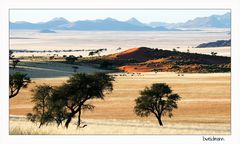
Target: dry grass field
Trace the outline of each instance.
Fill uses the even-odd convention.
[[[36,125],[26,121],[24,118],[15,116],[15,115],[22,116],[26,115],[26,113],[31,112],[33,105],[31,102],[31,90],[37,85],[45,83],[55,86],[59,85],[68,79],[66,75],[50,78],[50,75],[55,73],[48,73],[48,77],[32,78],[33,83],[30,84],[27,88],[20,91],[20,94],[10,100],[10,134],[230,134],[230,73],[211,73],[205,74],[193,73],[195,74],[186,73],[182,76],[178,76],[178,74],[168,72],[154,73],[151,72],[147,73],[141,73],[141,75],[133,74],[127,74],[127,76],[120,76],[122,73],[115,73],[114,89],[111,94],[107,94],[104,100],[94,100],[89,103],[96,105],[94,112],[84,111],[82,117],[88,126],[81,129],[76,129],[76,126],[70,125],[70,129],[68,130],[54,126],[43,127],[39,130]],[[155,117],[141,118],[137,117],[133,112],[133,108],[135,104],[134,100],[139,96],[139,91],[152,84],[153,83],[167,83],[172,89],[174,93],[178,93],[183,99],[179,102],[179,108],[174,111],[174,118],[163,118],[164,127],[160,128],[157,124]],[[49,70],[45,67],[46,74]]]

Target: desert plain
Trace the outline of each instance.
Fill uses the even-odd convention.
[[[18,120],[23,118],[27,113],[32,111],[33,104],[31,101],[32,92],[31,91],[36,85],[49,84],[53,86],[57,86],[67,80],[72,71],[65,69],[65,72],[60,71],[59,77],[54,77],[59,74],[57,73],[57,68],[53,73],[51,64],[48,64],[49,69],[45,68],[42,72],[46,74],[46,77],[36,78],[32,78],[32,83],[25,89],[21,90],[18,96],[10,100],[10,129],[12,133],[18,129],[23,130],[22,134],[27,134],[34,129],[39,134],[62,134],[66,133],[73,134],[230,134],[230,108],[231,104],[230,93],[231,89],[230,84],[230,73],[215,73],[205,74],[185,73],[184,76],[180,76],[176,73],[166,72],[160,72],[156,74],[152,72],[141,73],[141,75],[136,75],[129,74],[126,76],[120,76],[122,73],[114,73],[115,77],[114,85],[114,89],[111,93],[107,94],[104,100],[93,100],[89,103],[96,105],[95,111],[87,111],[83,112],[83,120],[89,125],[83,129],[75,130],[60,130],[53,126],[53,130],[44,130],[45,128],[40,129],[35,125],[30,122]],[[164,128],[159,127],[156,120],[153,116],[149,118],[140,118],[135,115],[133,109],[135,104],[135,100],[139,95],[140,90],[142,90],[147,86],[149,86],[153,83],[167,83],[173,89],[174,93],[178,93],[183,99],[179,102],[179,108],[174,113],[174,118],[164,118]],[[41,73],[41,70],[37,69],[35,73]],[[34,69],[30,71],[34,76]],[[60,76],[60,74],[65,74],[65,76]],[[71,127],[75,129],[75,125]],[[33,128],[28,128],[30,126]]]
[[[86,127],[77,129],[73,122],[67,130],[63,127],[58,128],[54,125],[44,126],[39,129],[37,125],[26,120],[25,115],[32,111],[33,103],[31,102],[32,92],[36,85],[47,84],[57,86],[65,82],[73,72],[71,64],[67,64],[48,61],[30,61],[26,60],[21,62],[15,70],[10,69],[10,74],[17,71],[26,73],[30,76],[32,81],[27,88],[21,90],[20,93],[9,101],[10,127],[10,134],[101,134],[191,134],[231,134],[231,75],[229,72],[225,73],[188,73],[180,74],[173,72],[141,72],[140,74],[132,73],[116,72],[100,69],[86,65],[79,66],[78,72],[92,73],[101,71],[106,72],[115,77],[113,84],[113,91],[105,96],[104,100],[93,100],[89,102],[95,106],[94,111],[83,111],[82,119],[87,125]],[[70,48],[77,49],[77,46],[89,49],[97,47],[110,47],[109,51],[103,54],[113,53],[116,52],[115,48],[123,46],[123,50],[132,47],[149,46],[170,49],[180,46],[179,51],[187,51],[201,53],[208,54],[212,51],[218,52],[218,55],[230,56],[230,47],[198,49],[192,48],[201,43],[221,39],[227,39],[230,37],[226,30],[222,31],[215,31],[208,30],[201,32],[190,32],[184,35],[182,32],[170,33],[155,33],[147,35],[149,40],[143,41],[136,45],[134,42],[139,42],[147,34],[140,34],[136,35],[130,32],[130,39],[122,39],[127,36],[123,33],[114,37],[116,41],[111,41],[112,37],[108,35],[114,34],[107,32],[106,37],[102,38],[98,32],[93,39],[91,34],[79,44],[78,37],[73,38],[71,34],[60,33],[56,34],[41,34],[39,35],[33,32],[29,34],[28,32],[22,33],[18,31],[12,34],[14,38],[10,39],[10,47],[16,49],[21,49],[26,48],[31,50],[41,48],[57,49]],[[139,92],[154,83],[166,83],[170,86],[174,93],[178,93],[182,98],[178,105],[178,109],[173,112],[173,118],[163,117],[164,127],[159,127],[156,120],[153,116],[145,118],[137,117],[133,110],[135,103],[135,99],[139,96]],[[170,35],[165,40],[160,37],[162,41],[154,41],[153,37],[158,37],[161,35]],[[30,56],[33,54],[15,53],[16,57],[26,56]],[[89,37],[94,45],[87,46],[87,42]],[[68,42],[63,45],[60,41],[67,38]],[[80,52],[75,55],[87,55]],[[33,39],[25,39],[32,35]],[[24,39],[18,38],[22,36]]]

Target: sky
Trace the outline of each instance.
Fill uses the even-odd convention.
[[[189,20],[193,19],[197,17],[204,17],[212,15],[221,15],[231,11],[229,10],[216,10],[218,9],[210,10],[95,10],[59,10],[24,10],[15,10],[11,9],[10,12],[10,20],[11,22],[22,21],[26,21],[34,23],[39,22],[45,22],[57,17],[63,17],[70,21],[85,20],[89,20],[104,19],[110,17],[121,21],[125,21],[133,17],[134,17],[140,21],[145,23],[154,22],[163,22],[174,23],[185,22]]]

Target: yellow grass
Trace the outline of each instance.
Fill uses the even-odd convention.
[[[209,134],[229,134],[230,129],[229,124],[218,124],[220,123],[212,124],[206,124],[202,123],[194,124],[189,124],[178,122],[170,122],[166,123],[163,127],[161,127],[155,123],[149,122],[151,121],[136,120],[102,119],[85,119],[84,121],[87,126],[83,128],[76,128],[76,118],[73,124],[70,125],[68,129],[67,129],[62,126],[57,127],[56,125],[52,124],[38,128],[38,124],[27,121],[23,118],[16,117],[12,117],[10,121],[10,134],[15,135],[42,135],[49,134],[53,135],[58,134],[84,134],[82,135],[91,134],[96,134],[100,135],[105,134],[129,134],[133,135],[138,134],[204,134],[202,135]]]
[[[33,130],[32,134],[61,134],[65,133],[70,134],[230,134],[230,73],[195,74],[184,74],[184,76],[179,76],[175,73],[164,72],[155,74],[156,73],[143,73],[139,76],[135,74],[134,76],[129,75],[125,76],[120,76],[120,73],[113,75],[118,75],[115,79],[113,93],[107,94],[104,100],[94,100],[89,102],[97,107],[93,112],[84,111],[82,116],[86,121],[90,120],[98,122],[107,122],[112,120],[121,122],[121,125],[101,125],[93,123],[88,124],[87,128],[76,130],[74,125],[70,130],[65,130],[62,128],[57,129],[56,126],[49,126],[40,130],[32,123],[24,121],[10,120],[10,134],[27,134]],[[153,83],[166,83],[170,85],[174,93],[178,93],[183,99],[179,102],[179,108],[174,111],[174,116],[172,119],[164,117],[163,121],[166,127],[159,129],[156,120],[153,116],[146,118],[139,118],[134,114],[133,109],[135,104],[134,100],[139,96],[139,91],[152,84]],[[33,79],[34,83],[30,84],[28,88],[23,90],[14,98],[10,100],[10,115],[24,115],[32,110],[33,105],[30,100],[31,96],[30,90],[32,89],[37,85],[45,83],[56,86],[64,82],[68,77],[64,77],[60,78],[41,78]],[[127,124],[129,121],[133,121],[140,125],[133,128]],[[138,126],[147,122],[147,127],[144,127]],[[155,125],[154,127],[148,127],[148,126]]]

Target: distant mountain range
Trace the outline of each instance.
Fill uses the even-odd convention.
[[[14,22],[10,22],[9,27],[10,25],[10,29],[31,29],[40,30],[44,29],[59,30],[70,30],[93,31],[179,31],[181,30],[177,28],[193,28],[212,27],[223,28],[230,27],[230,13],[227,13],[223,15],[215,15],[208,17],[195,18],[194,20],[190,20],[185,23],[176,23],[174,24],[170,23],[158,22],[154,22],[147,24],[141,22],[135,18],[132,18],[126,21],[121,21],[111,18],[92,20],[81,20],[73,22],[71,22],[62,17],[58,18],[55,18],[49,21],[45,22],[33,23],[22,21]]]
[[[173,23],[157,22],[153,22],[149,23],[149,26],[156,27],[162,26],[168,28],[230,28],[231,26],[231,15],[230,13],[226,13],[222,15],[214,15],[207,17],[198,17],[192,20],[188,20],[187,22],[183,23]]]
[[[219,40],[217,41],[205,43],[203,43],[197,46],[196,48],[201,48],[216,47],[227,47],[231,46],[231,40]]]

